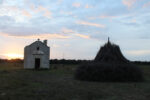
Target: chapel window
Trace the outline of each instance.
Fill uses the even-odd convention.
[[[37,51],[38,50],[41,48],[37,47]]]

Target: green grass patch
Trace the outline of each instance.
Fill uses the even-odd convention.
[[[73,76],[74,72],[78,65],[51,65],[51,69],[49,70],[41,70],[37,71],[33,70],[24,70],[22,64],[4,63],[6,64],[0,64],[0,100],[149,100],[150,98],[150,66],[140,66],[143,70],[146,81],[139,83],[134,82],[130,83],[123,83],[115,82],[117,83],[105,82],[90,82],[74,80]]]

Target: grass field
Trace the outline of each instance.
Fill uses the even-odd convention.
[[[49,70],[42,70],[38,71],[32,70],[25,70],[23,69],[23,65],[19,63],[1,63],[0,66],[0,100],[150,100],[150,66],[140,66],[143,70],[145,79],[146,81],[145,82],[137,83],[118,83],[96,82],[90,82],[74,80],[73,75],[74,72],[77,66],[78,65],[51,65],[53,69]]]

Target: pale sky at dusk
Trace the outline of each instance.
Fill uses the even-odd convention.
[[[51,53],[50,57],[54,59],[56,58],[59,59],[63,58],[63,54],[65,59],[94,59],[100,47],[106,42],[109,36],[112,42],[119,45],[123,54],[127,59],[131,60],[135,60],[150,61],[150,0],[0,0],[0,58],[23,57],[24,47],[35,41],[39,38],[43,41],[44,39],[48,39],[48,44],[51,49]]]

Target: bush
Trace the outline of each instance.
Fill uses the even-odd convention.
[[[75,73],[75,78],[79,80],[92,81],[109,82],[138,82],[143,81],[143,76],[142,72],[140,68],[132,64],[126,63],[128,64],[111,64],[107,63],[93,62],[94,63],[90,63],[84,64],[78,67]]]

